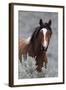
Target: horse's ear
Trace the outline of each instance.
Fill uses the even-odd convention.
[[[51,26],[52,21],[50,20],[49,19],[48,25]]]
[[[41,18],[39,22],[40,26],[44,25],[43,24],[43,22]]]

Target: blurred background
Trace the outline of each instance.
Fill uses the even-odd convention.
[[[26,38],[26,39],[30,36],[31,36],[37,26],[39,26],[39,20],[42,19],[44,23],[49,21],[50,18],[52,22],[52,25],[51,26],[53,34],[52,35],[49,46],[47,53],[48,61],[47,69],[46,70],[43,66],[42,71],[43,72],[39,73],[37,72],[35,68],[36,68],[35,63],[35,62],[34,58],[29,58],[29,56],[27,60],[22,62],[22,65],[19,61],[18,59],[18,61],[19,65],[18,63],[18,77],[19,79],[26,78],[38,78],[53,77],[57,77],[58,75],[58,13],[52,12],[41,12],[27,11],[19,11],[18,16],[18,24],[19,36],[19,40],[21,40],[21,38]]]

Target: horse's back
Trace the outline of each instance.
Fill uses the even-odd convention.
[[[25,49],[28,45],[30,41],[30,37],[26,38],[28,39],[21,38],[19,41],[19,49]]]
[[[28,50],[28,46],[30,38],[30,37],[26,39],[22,38],[19,42],[19,56],[20,62],[22,59],[22,55],[25,56],[27,55]]]

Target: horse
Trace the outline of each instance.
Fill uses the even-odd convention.
[[[22,39],[19,43],[19,59],[22,64],[22,55],[25,61],[26,58],[27,60],[27,55],[31,57],[35,58],[37,68],[36,69],[39,73],[40,71],[41,73],[44,62],[45,64],[45,68],[47,68],[48,59],[47,58],[47,50],[49,45],[50,39],[52,35],[52,28],[51,27],[52,21],[50,20],[47,22],[45,24],[41,18],[39,21],[39,26],[37,26],[31,36],[32,37],[30,37],[27,39]]]

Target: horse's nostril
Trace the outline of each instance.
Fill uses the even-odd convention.
[[[43,51],[45,51],[45,47],[43,47]]]
[[[44,48],[42,44],[41,49],[43,52],[44,50]]]
[[[47,51],[47,48],[44,47],[44,51]]]
[[[47,47],[43,47],[43,51],[47,51]]]
[[[41,50],[43,51],[47,51],[47,47],[44,47],[42,44]]]

